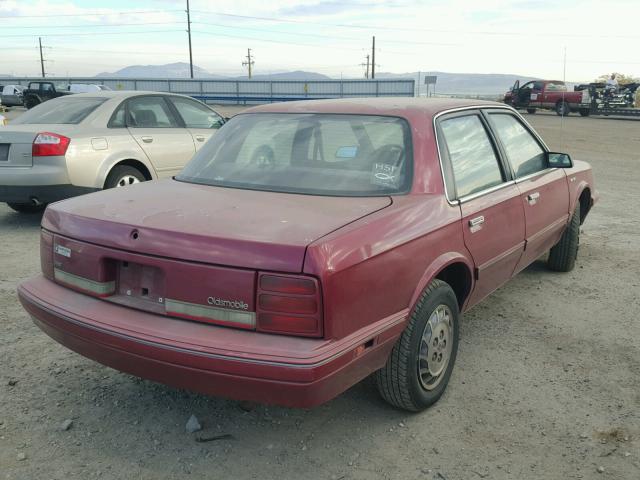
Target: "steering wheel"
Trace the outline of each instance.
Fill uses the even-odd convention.
[[[405,150],[403,146],[396,144],[388,144],[380,147],[373,152],[373,157],[375,161],[397,166],[399,165],[404,155]]]
[[[256,166],[264,168],[269,167],[275,166],[275,154],[272,148],[268,145],[264,144],[254,150],[249,163]]]

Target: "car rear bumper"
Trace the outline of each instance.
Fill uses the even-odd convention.
[[[60,185],[28,185],[24,186],[4,185],[0,185],[0,202],[13,203],[33,203],[36,199],[37,202],[45,204],[88,193],[94,192],[98,190],[94,188],[80,187],[68,184],[62,184]]]
[[[180,320],[135,310],[70,291],[41,276],[22,283],[18,289],[19,299],[38,327],[61,344],[87,357],[118,370],[173,386],[211,395],[285,406],[307,408],[324,403],[383,366],[406,321],[406,313],[380,322],[341,340],[311,339],[256,333]]]

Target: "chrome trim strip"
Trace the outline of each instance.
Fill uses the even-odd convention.
[[[251,359],[226,355],[214,354],[179,347],[171,346],[145,340],[129,335],[124,334],[111,330],[82,322],[60,312],[55,311],[40,303],[34,303],[32,293],[24,293],[31,297],[30,301],[37,309],[41,309],[56,317],[82,327],[108,335],[110,335],[133,342],[165,350],[175,351],[191,355],[228,361],[243,363],[255,364],[280,367],[308,369],[318,367],[326,364],[346,354],[351,353],[354,348],[364,340],[360,339],[356,342],[353,342],[340,351],[321,361],[304,365],[281,362]],[[406,320],[407,314],[395,318],[385,326],[369,334],[366,338],[374,338],[383,333],[397,324]],[[30,316],[38,322],[42,322],[59,331],[57,327],[52,326],[44,320],[42,320],[29,312]],[[108,345],[100,344],[108,348],[115,348]],[[85,340],[85,337],[77,337]],[[144,357],[147,358],[154,359],[150,357]]]
[[[165,301],[165,307],[168,314],[172,313],[194,317],[206,318],[223,322],[234,323],[252,327],[256,326],[255,312],[248,312],[197,304],[166,298]]]
[[[548,168],[527,175],[522,177],[517,178],[515,181],[516,183],[520,183],[524,181],[528,180],[537,176],[549,173],[558,169],[557,167],[548,167]]]
[[[66,272],[57,268],[54,268],[54,279],[78,288],[101,295],[112,294],[115,290],[115,281],[105,282],[99,282]]]
[[[444,115],[461,111],[472,110],[505,110],[516,115],[527,127],[528,131],[533,134],[547,152],[551,151],[539,135],[516,109],[506,104],[504,105],[475,105],[455,108],[442,111],[434,115],[432,122],[433,132],[435,138],[441,174],[443,181],[445,198],[450,205],[459,205],[463,200],[465,201],[493,192],[499,188],[494,187],[466,196],[470,198],[461,197],[460,199],[454,200],[449,199],[447,192],[447,186],[445,177],[437,131],[436,122],[438,118]],[[506,186],[510,184],[516,183],[515,179],[496,187]],[[517,179],[521,181],[526,179],[530,176],[528,176]],[[536,174],[542,173],[538,171]]]
[[[471,194],[462,197],[457,201],[461,204],[468,202],[477,198],[496,191],[500,190],[509,186],[515,185],[516,181],[510,180],[512,181],[505,182],[490,188]]]

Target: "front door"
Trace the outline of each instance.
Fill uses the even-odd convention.
[[[130,133],[145,153],[156,171],[159,177],[171,177],[179,172],[195,153],[194,141],[189,131],[181,126],[170,107],[161,95],[135,97],[129,100],[127,105],[128,115],[127,125]]]
[[[569,194],[565,170],[549,168],[545,150],[537,139],[521,120],[509,112],[488,110],[488,115],[494,131],[512,167],[525,215],[526,228],[525,239],[526,243],[524,253],[516,269],[518,271],[526,267],[551,248],[559,239],[567,223],[569,215]]]
[[[196,151],[200,149],[217,131],[224,123],[224,119],[214,111],[204,104],[188,98],[175,96],[167,97],[176,109],[182,120],[185,126],[193,137]]]
[[[523,251],[525,231],[524,214],[519,191],[498,157],[496,147],[488,131],[486,122],[479,112],[471,111],[448,116],[439,121],[438,131],[442,138],[443,157],[450,171],[449,182],[453,181],[453,191],[448,187],[446,192],[460,202],[463,233],[465,245],[473,257],[476,281],[468,305],[477,303],[505,282],[511,277]]]

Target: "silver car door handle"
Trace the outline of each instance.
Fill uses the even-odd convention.
[[[201,135],[198,135],[195,137],[197,141],[202,142],[206,141],[205,140],[205,137]]]
[[[469,226],[471,227],[475,227],[480,225],[484,223],[486,221],[485,220],[484,216],[480,216],[469,220]]]
[[[536,203],[540,196],[539,192],[534,192],[530,194],[527,197],[528,202],[532,205]]]
[[[153,141],[153,137],[145,136],[141,137],[141,138],[144,143],[152,143]]]

